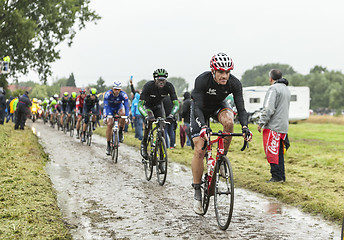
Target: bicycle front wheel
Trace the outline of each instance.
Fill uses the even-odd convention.
[[[74,115],[72,115],[69,125],[70,136],[73,137],[74,133],[75,121]]]
[[[215,179],[215,186],[214,203],[216,218],[220,229],[225,230],[227,229],[231,221],[233,211],[234,203],[234,186],[233,173],[231,165],[229,159],[225,156],[221,156],[218,160],[216,164],[214,175]]]
[[[152,149],[152,144],[155,144],[150,140],[152,140],[151,137],[149,137],[147,143],[147,149],[148,157],[147,161],[146,159],[143,160],[144,166],[145,174],[147,181],[151,181],[150,180],[152,176],[153,170],[153,165],[152,161],[153,161]]]
[[[68,131],[67,126],[67,121],[66,117],[64,117],[63,126],[63,130],[66,135],[67,133],[67,129]]]
[[[87,134],[87,145],[90,146],[91,146],[92,134],[92,125],[90,121],[88,124],[87,132],[86,130]]]
[[[156,168],[157,178],[159,185],[163,186],[166,180],[167,172],[167,164],[168,160],[166,147],[166,143],[164,137],[161,136],[159,142],[160,143],[156,146],[155,155],[157,161],[156,162]]]
[[[114,131],[112,135],[112,140],[111,149],[112,149],[111,153],[112,159],[114,162],[115,163],[117,163],[118,157],[118,131]]]

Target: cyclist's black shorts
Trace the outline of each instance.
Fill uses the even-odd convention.
[[[232,108],[230,106],[227,101],[222,101],[216,108],[208,109],[204,109],[203,112],[205,119],[209,119],[211,116],[214,120],[218,121],[218,117],[219,113],[227,110],[233,112]],[[191,106],[190,125],[190,130],[191,138],[197,137],[200,135],[201,127],[201,122],[194,118],[194,101],[192,101]]]
[[[83,115],[85,124],[88,124],[90,115],[90,112],[95,115],[98,115],[97,109],[94,107],[90,109],[89,110],[86,106],[86,110],[84,114]]]
[[[69,115],[70,114],[74,111],[75,111],[76,107],[74,107],[76,106],[72,107],[69,105],[67,105],[66,111]]]
[[[164,109],[160,103],[159,105],[153,106],[145,106],[145,107],[147,110],[147,114],[149,115],[153,114],[153,115],[155,118],[160,117],[165,117],[165,113]]]

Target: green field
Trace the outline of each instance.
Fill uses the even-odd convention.
[[[291,124],[289,130],[289,137],[291,145],[285,156],[286,179],[286,183],[265,183],[270,177],[270,167],[265,157],[262,140],[262,134],[258,133],[256,124],[249,126],[254,135],[249,148],[243,152],[239,151],[243,143],[242,138],[234,137],[228,155],[231,160],[233,168],[235,180],[235,186],[252,190],[268,196],[273,196],[285,203],[299,207],[305,211],[315,214],[319,214],[327,219],[338,222],[343,219],[344,209],[344,141],[343,133],[344,131],[344,125],[325,123],[320,124],[304,122],[296,124]],[[179,142],[177,141],[177,148],[168,151],[169,160],[183,164],[190,167],[193,153],[190,147],[181,148]],[[125,143],[139,148],[140,142],[133,138],[133,133],[129,132],[126,136]],[[218,124],[212,124],[211,127],[215,132],[222,127]],[[105,136],[105,128],[95,130],[99,134]],[[235,132],[241,132],[240,125],[235,125]],[[179,128],[177,131],[179,141]],[[332,118],[337,122],[338,118]],[[315,119],[311,118],[309,122]]]
[[[62,219],[62,215],[57,205],[56,194],[52,188],[52,184],[44,168],[48,158],[39,144],[37,138],[30,129],[14,131],[14,124],[0,125],[0,239],[71,239],[69,232]]]

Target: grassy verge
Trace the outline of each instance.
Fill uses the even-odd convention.
[[[267,163],[263,149],[262,136],[257,130],[257,125],[251,125],[249,126],[254,135],[254,140],[250,144],[250,148],[244,152],[239,151],[243,143],[241,138],[233,138],[231,147],[228,155],[231,160],[234,171],[235,181],[236,186],[246,188],[266,195],[275,197],[283,202],[299,207],[305,211],[315,214],[319,214],[327,219],[338,222],[343,219],[344,207],[344,159],[343,155],[344,149],[344,140],[343,135],[344,129],[344,125],[337,125],[342,121],[335,118],[326,120],[316,117],[321,124],[313,123],[318,121],[313,118],[308,121],[290,125],[289,134],[291,145],[285,156],[286,177],[287,181],[284,183],[265,183],[271,177],[269,164]],[[190,147],[181,148],[179,142],[179,134],[177,129],[177,148],[172,150],[168,150],[168,155],[170,160],[183,164],[190,167],[193,153]],[[139,147],[140,143],[135,137],[131,129],[125,136],[125,143],[129,145]],[[105,137],[105,128],[98,128],[95,132]],[[213,124],[211,127],[215,132],[222,127],[218,124]],[[235,132],[241,132],[240,126],[236,125]]]
[[[48,158],[39,144],[36,137],[29,129],[22,131],[14,131],[12,124],[0,125],[0,227],[0,239],[71,239],[71,236],[62,219],[60,211],[57,205],[56,194],[52,188],[52,184],[44,169],[45,164]]]

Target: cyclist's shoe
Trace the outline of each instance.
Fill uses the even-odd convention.
[[[106,155],[110,155],[111,153],[111,147],[109,145],[107,146]]]
[[[195,213],[200,215],[204,214],[202,203],[202,197],[201,188],[200,184],[192,184],[192,185],[195,190],[194,194],[194,198],[193,209]]]
[[[123,143],[124,139],[123,131],[119,131],[119,142],[122,143]]]
[[[193,209],[196,214],[203,215],[204,213],[202,205],[202,201],[194,199],[193,205]]]
[[[141,156],[145,159],[147,160],[148,158],[147,147],[147,143],[143,142],[141,142]]]
[[[85,133],[83,133],[82,136],[82,142],[86,142]]]

